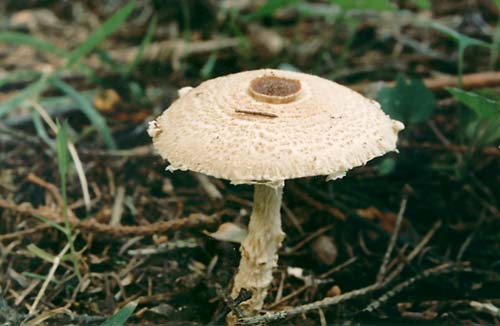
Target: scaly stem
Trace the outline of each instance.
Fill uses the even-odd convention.
[[[281,228],[280,210],[281,206],[283,187],[274,188],[264,185],[255,185],[254,202],[252,214],[250,218],[248,235],[242,243],[240,250],[241,252],[241,259],[239,269],[234,281],[232,296],[236,297],[242,288],[252,291],[252,296],[249,300],[242,302],[239,306],[246,315],[254,315],[261,309],[269,286],[272,280],[272,270],[277,266],[278,256],[278,250],[285,235]],[[229,315],[227,321],[231,324],[235,316]]]

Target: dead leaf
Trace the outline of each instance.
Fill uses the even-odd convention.
[[[234,223],[228,222],[220,225],[217,231],[212,233],[207,231],[203,231],[203,233],[215,239],[222,241],[227,241],[231,242],[240,243],[247,237],[248,231],[243,227]]]
[[[111,89],[105,89],[97,92],[97,93],[94,99],[94,104],[97,110],[104,112],[112,112],[121,101],[122,100],[120,96],[115,90]]]
[[[378,209],[374,207],[369,207],[364,209],[357,209],[356,213],[361,217],[371,221],[376,224],[388,234],[393,234],[397,218],[397,214],[393,212],[383,212]],[[418,241],[419,237],[413,228],[411,224],[408,219],[403,219],[401,224],[400,237],[414,243]]]
[[[173,313],[175,313],[175,308],[172,306],[168,304],[163,303],[149,309],[149,311],[150,311],[156,314],[160,315],[164,317],[168,317],[172,316]]]

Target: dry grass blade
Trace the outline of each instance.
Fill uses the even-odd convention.
[[[72,142],[68,140],[67,146],[74,163],[76,171],[79,178],[82,190],[84,200],[87,211],[90,211],[92,207],[91,204],[90,196],[87,179],[84,170],[83,165],[80,159],[76,148]],[[37,102],[31,101],[32,106],[40,115],[46,123],[47,123],[54,133],[57,133],[58,129],[55,123],[45,109]]]
[[[33,314],[37,311],[37,307],[40,301],[44,295],[49,283],[54,277],[54,275],[57,269],[58,268],[62,258],[66,253],[69,250],[70,246],[68,243],[58,255],[54,257],[52,266],[44,282],[33,303],[30,308],[29,313]]]

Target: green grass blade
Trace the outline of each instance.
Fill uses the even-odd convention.
[[[65,120],[62,125],[57,120],[57,132],[56,141],[58,164],[61,180],[61,193],[63,204],[63,213],[65,225],[65,233],[69,243],[70,251],[68,258],[72,260],[77,277],[81,282],[81,275],[79,267],[78,260],[74,244],[75,239],[72,234],[72,231],[68,216],[67,192],[66,189],[66,179],[69,165],[68,136],[69,125]]]
[[[26,272],[25,272],[20,273],[24,276],[34,279],[45,281],[48,278],[44,275],[42,275],[34,273]],[[61,282],[53,278],[48,281],[60,286]]]
[[[99,48],[95,50],[95,52],[102,63],[108,66],[110,69],[118,74],[123,75],[125,72],[125,68],[122,63],[118,63],[117,61],[113,59],[105,49]]]
[[[36,97],[42,92],[44,91],[47,84],[47,75],[42,75],[38,80],[32,83],[10,99],[0,104],[0,118],[21,105],[25,101],[30,98]]]
[[[263,5],[253,13],[242,16],[244,21],[249,21],[266,17],[272,16],[275,12],[283,7],[294,5],[300,1],[296,0],[268,0],[263,3]]]
[[[116,144],[103,116],[94,108],[90,101],[71,86],[60,79],[54,76],[50,80],[53,85],[58,88],[72,98],[79,108],[88,118],[101,136],[108,147],[112,149],[116,149]]]
[[[151,41],[157,26],[157,18],[158,17],[154,16],[149,25],[145,36],[140,45],[137,53],[133,60],[127,66],[125,70],[125,74],[128,75],[133,71],[142,58],[144,53],[145,48],[149,45]]]
[[[107,37],[118,29],[128,17],[131,13],[135,6],[135,1],[131,1],[125,6],[119,10],[105,22],[93,33],[76,49],[71,53],[66,64],[67,68],[75,64],[80,61],[82,57],[83,57],[89,53],[99,44]]]
[[[57,152],[57,156],[59,171],[61,178],[63,178],[67,175],[69,164],[69,153],[67,148],[68,138],[68,128],[66,120],[62,126],[57,120],[57,133],[56,140]]]
[[[458,32],[436,21],[424,20],[423,24],[430,28],[431,28],[451,38],[467,47],[470,46],[477,46],[489,48],[491,47],[491,44],[478,39],[473,38]]]
[[[69,58],[70,54],[65,50],[58,47],[51,43],[34,37],[28,34],[16,32],[0,32],[0,43],[6,43],[18,45],[27,45],[41,51],[46,52],[52,53],[60,57]]]
[[[19,71],[15,71],[11,73],[5,74],[0,79],[0,88],[8,84],[13,83],[30,80],[37,78],[39,78],[41,74],[39,72],[32,70],[23,70]]]
[[[132,315],[138,304],[137,300],[129,303],[122,308],[114,315],[105,321],[101,326],[123,326],[128,318]]]
[[[55,257],[55,256],[48,252],[40,248],[34,244],[29,244],[27,247],[28,251],[29,251],[38,257],[48,262],[52,263]]]
[[[393,11],[397,8],[388,0],[331,0],[330,3],[337,5],[341,8],[346,11],[353,10],[380,11]]]
[[[203,79],[207,79],[211,77],[218,57],[216,52],[215,52],[211,54],[206,62],[200,71],[200,75]]]
[[[36,131],[38,135],[47,145],[53,149],[55,149],[55,146],[53,141],[48,135],[39,113],[37,111],[33,110],[34,111],[31,111],[32,120]]]
[[[40,220],[51,227],[56,229],[63,233],[63,234],[67,234],[67,232],[65,228],[58,224],[42,216],[37,214],[33,214],[34,217]]]

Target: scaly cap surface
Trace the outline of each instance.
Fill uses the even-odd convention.
[[[155,121],[150,124],[149,132],[153,140],[154,146],[163,158],[170,162],[169,170],[190,170],[230,180],[234,183],[277,182],[287,179],[328,174],[330,179],[342,177],[347,171],[387,152],[396,150],[397,133],[405,127],[400,121],[391,120],[380,108],[378,103],[334,82],[312,75],[295,72],[267,69],[262,69],[234,74],[209,80],[192,89],[184,89],[181,96]]]

